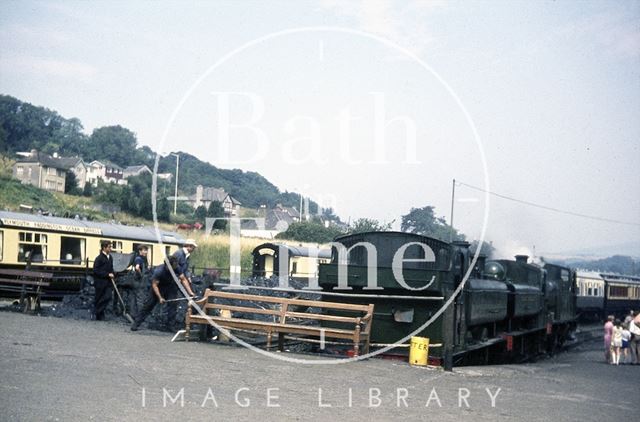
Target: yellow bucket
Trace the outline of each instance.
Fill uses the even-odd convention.
[[[410,365],[426,366],[428,363],[429,339],[424,337],[411,337],[410,348],[409,361]]]

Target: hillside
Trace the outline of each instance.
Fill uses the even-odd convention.
[[[157,155],[150,147],[138,145],[135,133],[128,129],[118,125],[97,128],[89,135],[84,133],[81,121],[76,118],[64,118],[55,111],[23,102],[16,98],[0,94],[0,153],[13,158],[16,152],[34,149],[50,154],[56,152],[63,156],[81,156],[87,163],[97,159],[110,161],[122,167],[145,164],[152,169]],[[230,170],[220,169],[189,154],[178,151],[181,161],[178,187],[180,194],[193,194],[197,185],[221,187],[242,203],[244,207],[259,208],[262,204],[272,207],[279,203],[288,206],[296,206],[299,202],[299,194],[282,192],[273,184],[256,172],[247,172],[237,169]],[[175,173],[175,158],[171,155],[159,158],[159,172]],[[317,204],[311,201],[310,212],[317,212]]]
[[[150,225],[154,222],[122,212],[113,213],[108,210],[109,207],[99,203],[93,198],[63,194],[58,192],[50,192],[31,185],[22,184],[17,180],[4,177],[0,177],[0,209],[9,211],[28,212],[41,212],[50,213],[62,217],[68,217],[72,218],[76,215],[92,220],[105,221],[115,220],[123,223]],[[160,224],[165,228],[172,228],[175,226],[168,224]]]

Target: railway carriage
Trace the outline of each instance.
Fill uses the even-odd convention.
[[[174,253],[184,240],[175,233],[159,230],[161,244],[154,227],[139,227],[30,214],[0,211],[0,268],[44,270],[51,272],[56,276],[56,282],[51,285],[49,294],[56,290],[60,293],[77,291],[80,287],[82,277],[92,268],[93,260],[99,253],[101,240],[110,240],[113,245],[113,252],[127,254],[134,252],[141,243],[149,247],[148,260],[151,266],[161,264],[165,256]]]
[[[606,316],[604,307],[605,289],[605,282],[600,273],[596,272],[577,271],[577,306],[579,315],[582,319],[591,320],[601,320]]]
[[[605,289],[604,308],[607,314],[612,314],[621,317],[628,315],[629,310],[638,310],[640,307],[640,277],[627,276],[623,275],[602,273],[605,284]]]
[[[330,249],[323,249],[298,246],[293,246],[275,243],[265,243],[255,247],[252,253],[253,259],[253,266],[252,277],[263,277],[267,278],[280,275],[298,280],[305,281],[310,278],[317,278],[318,264],[330,262]],[[280,264],[281,254],[286,253],[286,259]]]
[[[604,320],[607,315],[626,316],[630,310],[640,310],[640,277],[595,272],[577,271],[577,307],[580,317],[585,320]]]

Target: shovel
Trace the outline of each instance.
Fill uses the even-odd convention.
[[[196,298],[198,296],[195,296],[191,297],[186,297],[173,299],[165,300],[165,303],[176,302],[186,300],[191,300]]]
[[[134,322],[133,318],[128,314],[126,310],[126,306],[119,291],[113,278],[110,278],[111,281],[114,289],[122,306],[123,310],[123,316],[125,316],[130,323],[133,324]]]

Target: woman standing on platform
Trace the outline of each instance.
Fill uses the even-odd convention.
[[[605,359],[607,363],[611,363],[611,354],[612,344],[611,346],[614,324],[613,326],[614,317],[613,315],[609,315],[605,324],[604,325],[604,339],[605,355]]]

